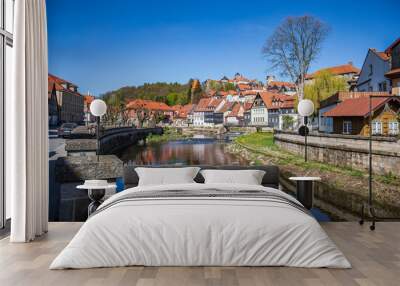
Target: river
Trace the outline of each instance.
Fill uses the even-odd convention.
[[[224,165],[234,165],[249,166],[248,161],[233,154],[226,152],[226,148],[233,138],[241,134],[238,133],[230,133],[221,138],[217,138],[199,134],[190,139],[186,139],[159,143],[153,143],[142,146],[132,146],[124,150],[119,156],[122,161],[135,165]],[[310,212],[320,221],[331,221],[332,217],[322,210],[314,207]],[[288,191],[284,189],[282,191]]]

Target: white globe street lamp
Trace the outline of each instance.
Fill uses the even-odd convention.
[[[94,116],[99,117],[103,116],[106,112],[107,110],[107,106],[105,102],[103,100],[99,99],[94,99],[90,105],[90,111]]]
[[[304,99],[300,101],[298,105],[298,111],[301,116],[306,117],[311,116],[314,112],[314,103],[310,100],[308,99]]]
[[[100,128],[100,118],[105,114],[106,114],[107,109],[107,105],[106,104],[103,100],[99,99],[94,99],[90,105],[90,111],[96,118],[96,123],[97,121],[96,127],[96,131],[97,149],[96,147],[97,160],[99,163],[99,157],[100,143],[99,138],[100,138],[99,134]]]
[[[304,136],[305,136],[305,150],[304,154],[305,162],[307,162],[307,140],[308,130],[307,126],[308,122],[308,117],[312,115],[313,114],[315,109],[314,104],[311,100],[307,99],[304,99],[299,102],[297,109],[300,116],[304,117],[304,126],[300,127],[300,134]]]

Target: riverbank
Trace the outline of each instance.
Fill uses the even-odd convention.
[[[253,165],[266,164],[274,164],[279,165],[282,173],[287,178],[294,175],[299,176],[318,176],[322,178],[322,182],[317,186],[315,194],[316,198],[329,203],[347,212],[355,214],[359,214],[362,203],[366,202],[368,195],[368,173],[358,170],[311,161],[305,163],[302,156],[295,155],[279,148],[274,142],[273,133],[254,133],[238,137],[233,143],[228,146],[227,150],[250,161]],[[383,176],[375,175],[373,183],[374,203],[378,210],[379,215],[384,216],[400,216],[400,179],[393,176]]]

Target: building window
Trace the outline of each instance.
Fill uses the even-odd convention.
[[[372,134],[375,135],[381,135],[383,133],[382,130],[382,122],[380,121],[373,121],[372,124]]]
[[[384,82],[379,83],[378,87],[379,85],[379,91],[387,91],[387,85],[386,81],[382,81]]]
[[[397,121],[393,121],[389,122],[389,134],[392,135],[398,135],[399,133],[399,122]]]
[[[351,134],[352,132],[352,122],[350,121],[343,121],[343,134]]]
[[[373,73],[373,66],[371,63],[369,66],[369,75],[370,77]]]

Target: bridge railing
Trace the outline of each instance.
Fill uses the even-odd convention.
[[[163,134],[163,128],[159,127],[149,128],[139,128],[141,129],[124,127],[125,128],[116,128],[112,130],[108,130],[101,136],[99,140],[100,150],[100,154],[114,154],[130,146],[135,144],[141,140],[145,140],[147,136],[151,134],[155,134],[159,135]]]

